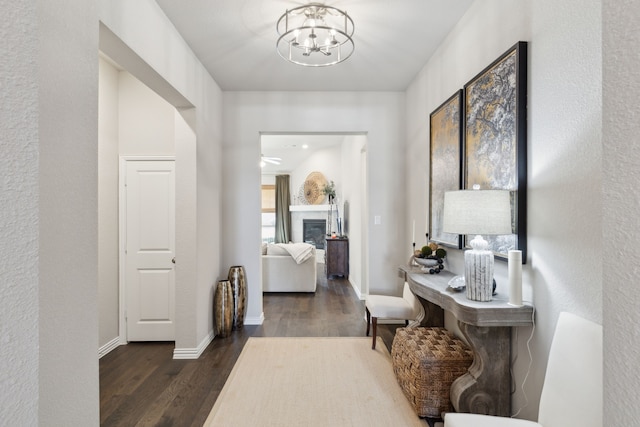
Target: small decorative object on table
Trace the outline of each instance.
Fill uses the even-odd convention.
[[[455,292],[459,292],[460,291],[465,290],[466,285],[464,276],[457,275],[450,279],[448,283],[448,288],[446,289],[449,289]]]
[[[415,250],[411,260],[410,261],[410,265],[418,265],[421,267],[421,271],[432,274],[437,274],[444,269],[444,259],[447,254],[445,249],[438,246],[438,244],[434,242],[430,242],[419,250]]]

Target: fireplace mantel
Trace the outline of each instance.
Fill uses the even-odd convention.
[[[330,210],[330,206],[332,206],[333,205],[326,204],[323,204],[319,205],[290,205],[288,209],[292,212],[304,212],[323,211],[325,212]]]

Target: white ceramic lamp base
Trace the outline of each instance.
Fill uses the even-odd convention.
[[[481,236],[476,236],[470,243],[473,249],[465,251],[465,273],[466,295],[469,300],[486,302],[492,300],[493,286],[494,260],[493,251],[487,250],[488,244]]]

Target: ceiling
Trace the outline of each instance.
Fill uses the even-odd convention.
[[[354,39],[355,51],[351,58],[335,66],[315,68],[299,66],[288,62],[277,55],[275,46],[277,38],[276,21],[286,10],[311,2],[295,0],[156,0],[159,5],[221,88],[226,91],[404,91],[471,4],[473,0],[327,0],[325,4],[344,10],[352,17],[355,27]]]
[[[262,169],[262,174],[268,175],[291,172],[315,151],[333,148],[342,144],[345,138],[345,134],[262,134],[261,141],[262,154],[265,156],[281,158],[280,165],[271,164],[267,162]]]

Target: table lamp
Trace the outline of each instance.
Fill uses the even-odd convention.
[[[491,301],[493,290],[494,256],[492,251],[488,249],[488,242],[480,235],[503,235],[512,234],[510,192],[506,190],[484,190],[474,189],[445,192],[444,199],[443,231],[448,233],[477,235],[470,243],[472,249],[465,251],[465,281],[467,298],[476,301]]]

